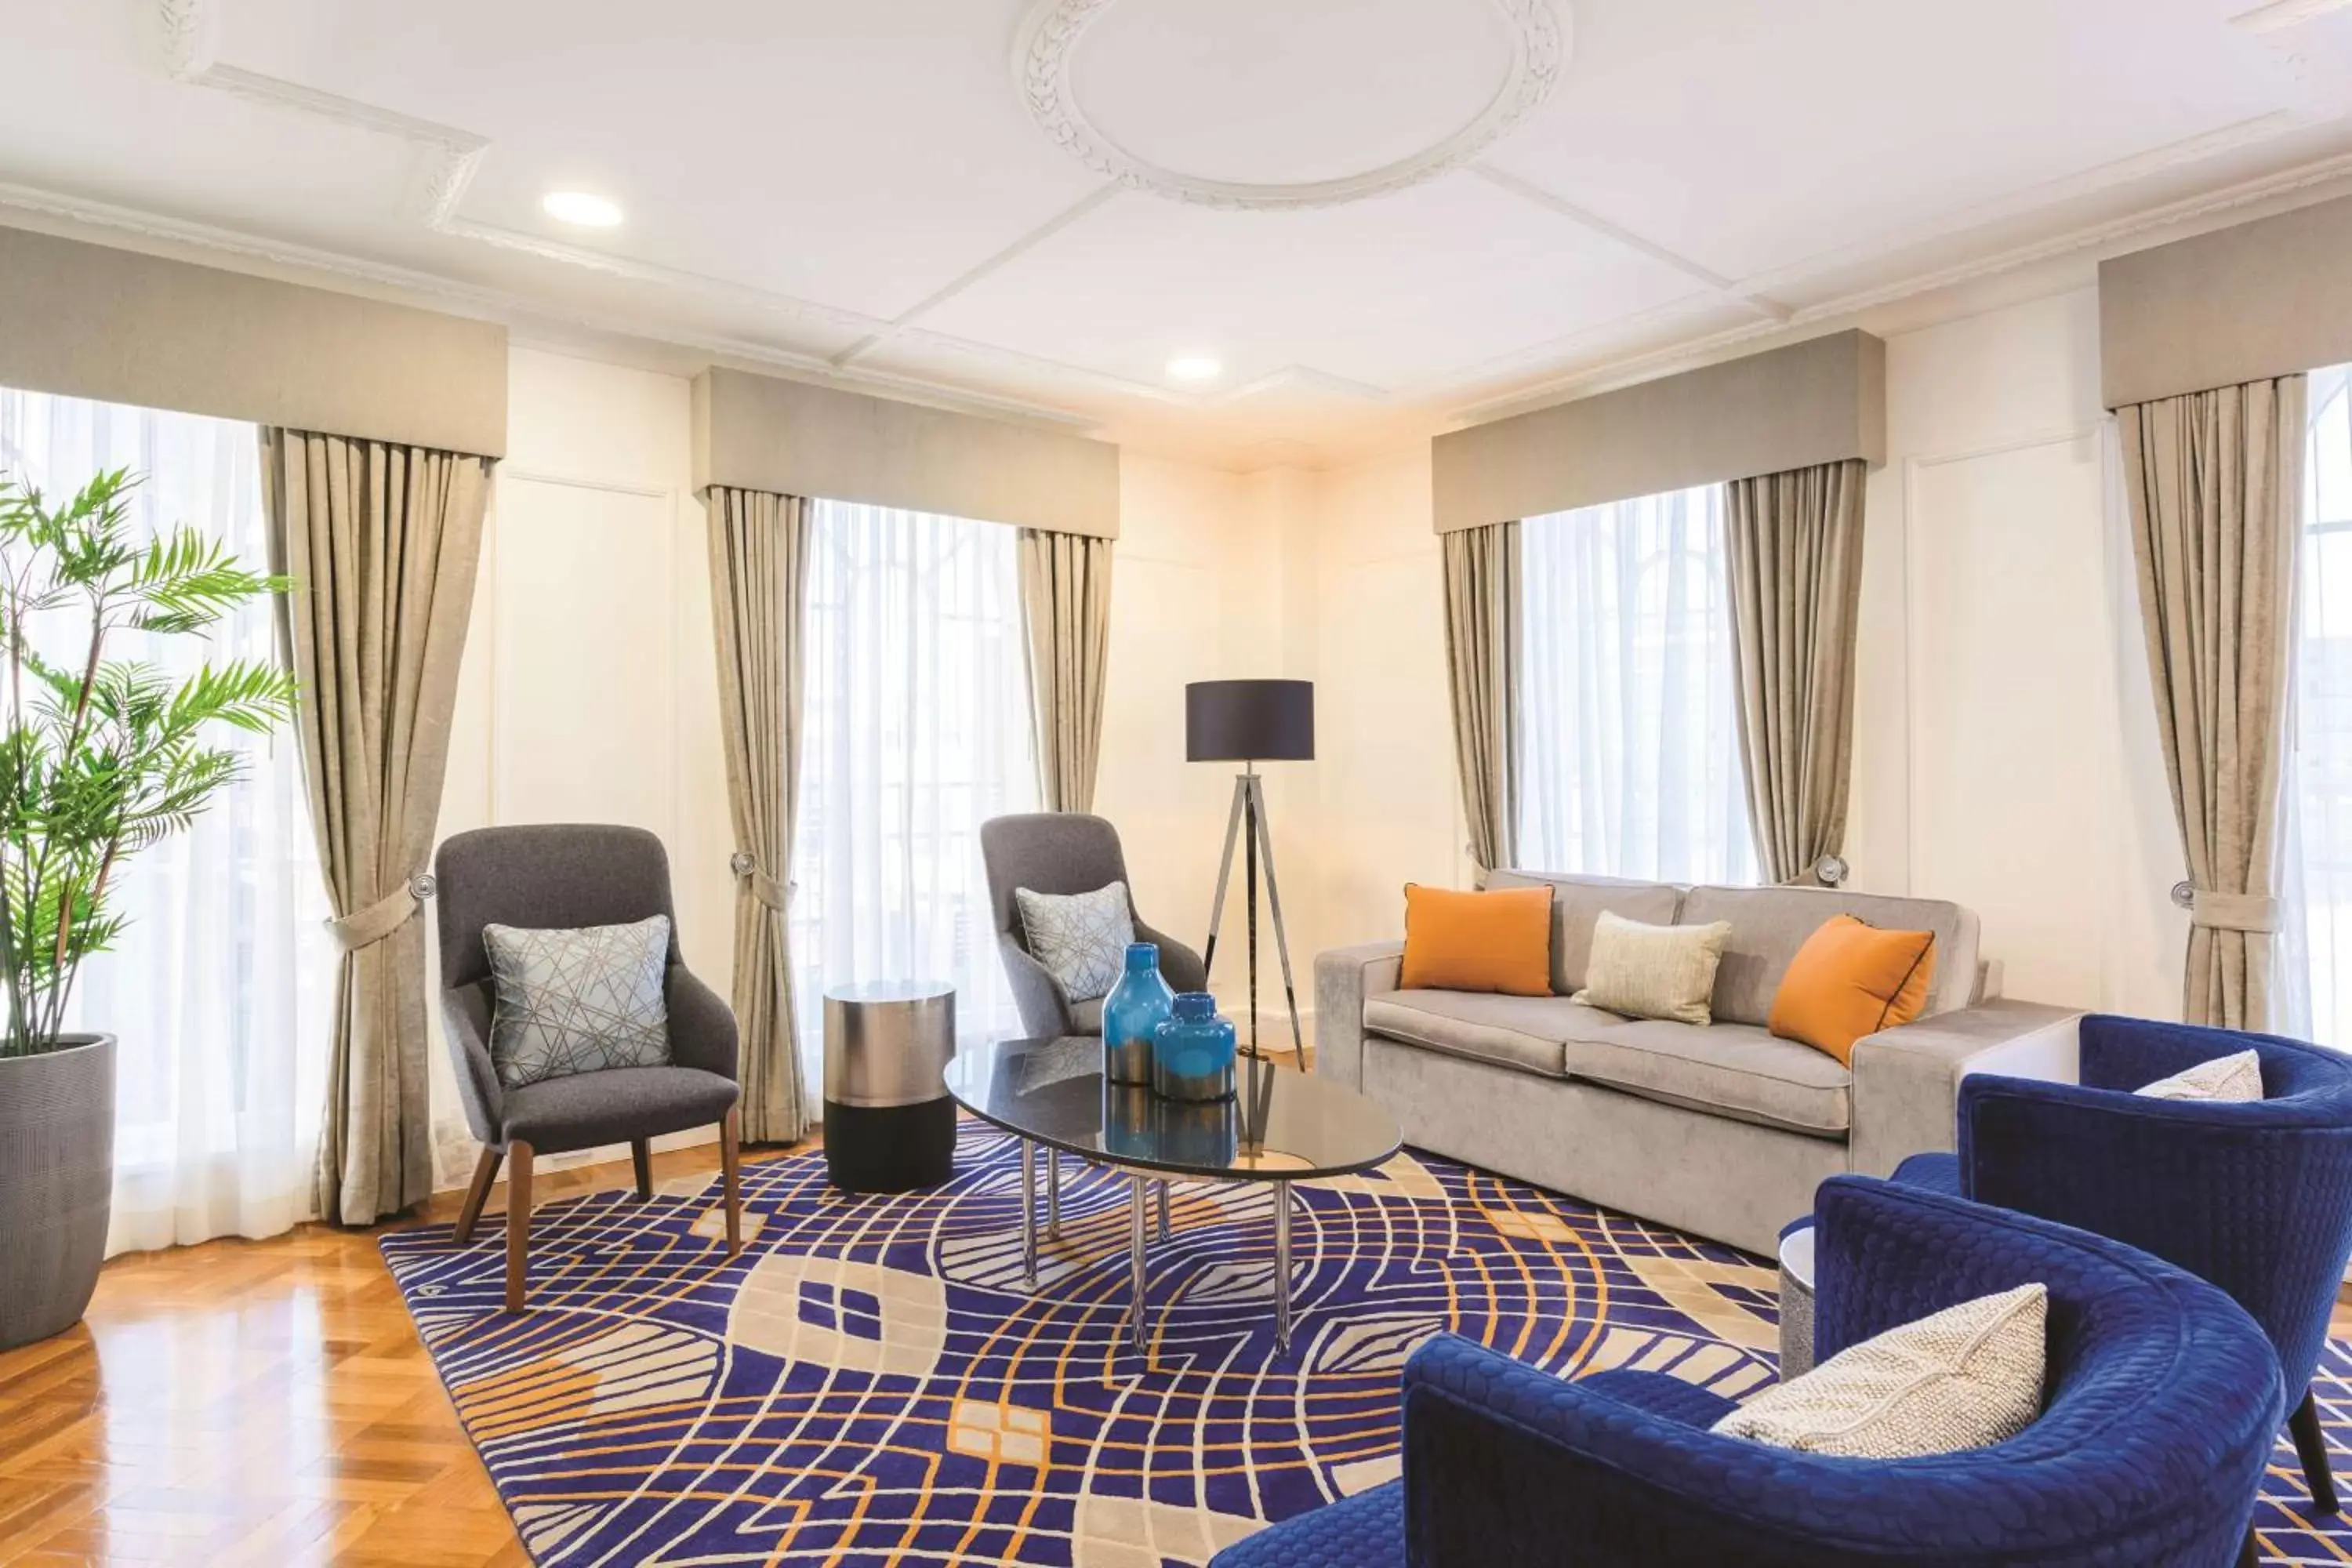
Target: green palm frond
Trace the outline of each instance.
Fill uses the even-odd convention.
[[[247,750],[211,742],[224,730],[266,735],[292,714],[296,692],[290,675],[267,660],[233,659],[203,665],[176,679],[145,660],[105,657],[115,632],[173,635],[199,632],[287,584],[281,579],[247,570],[220,542],[183,525],[142,541],[132,522],[137,476],[117,470],[100,474],[61,503],[0,474],[0,965],[8,1007],[0,1056],[53,1049],[80,962],[116,944],[125,920],[109,908],[121,862],[191,826],[209,804],[245,773]],[[73,657],[44,657],[30,646],[29,620],[50,612],[86,629],[86,642]]]

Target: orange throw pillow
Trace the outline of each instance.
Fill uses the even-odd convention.
[[[1552,889],[1549,886],[1473,891],[1435,889],[1408,883],[1406,887],[1406,931],[1400,981],[1402,989],[1437,989],[1549,996]]]
[[[1842,913],[1822,924],[1805,941],[1780,983],[1767,1019],[1770,1034],[1815,1047],[1850,1067],[1854,1044],[1863,1037],[1915,1021],[1923,1012],[1935,969],[1932,932],[1883,930]]]

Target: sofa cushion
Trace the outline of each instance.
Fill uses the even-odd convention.
[[[1400,973],[1402,987],[1539,996],[1550,995],[1551,889],[1545,887],[1457,890],[1408,882],[1405,886],[1405,936]]]
[[[1710,1005],[1716,973],[1730,927],[1721,921],[1703,926],[1654,925],[1633,921],[1605,910],[1597,921],[1585,988],[1573,994],[1574,1001],[1636,1017],[1664,1019],[1704,1027],[1712,1021]]]
[[[1720,1024],[1705,1027],[1652,1020],[1631,1020],[1563,998],[1531,998],[1423,990],[1385,993],[1366,1000],[1363,1022],[1368,1032],[1430,1050],[1549,1078],[1567,1076],[1667,1103],[1815,1136],[1843,1137],[1851,1126],[1852,1077],[1837,1061],[1807,1046],[1774,1037],[1759,1026]]]
[[[1937,970],[1925,1016],[1969,1006],[1977,985],[1979,926],[1974,913],[1948,901],[1871,895],[1825,889],[1693,887],[1683,897],[1677,921],[1688,925],[1727,921],[1732,928],[1717,972],[1712,1009],[1717,1019],[1755,1025],[1766,1024],[1780,980],[1801,946],[1823,922],[1842,912],[1883,929],[1929,931],[1936,937]]]
[[[1652,924],[1674,924],[1683,894],[1677,886],[1594,876],[1563,875],[1498,869],[1489,875],[1486,885],[1489,889],[1544,886],[1553,889],[1551,960],[1553,991],[1563,997],[1585,986],[1593,931],[1600,914],[1605,910],[1631,921]]]
[[[1551,1078],[1562,1075],[1563,1041],[1570,1034],[1596,1030],[1617,1019],[1559,997],[1539,998],[1428,990],[1401,990],[1368,998],[1363,1010],[1367,1031],[1452,1055]]]
[[[1852,1121],[1852,1074],[1835,1059],[1804,1044],[1778,1038],[1758,1026],[1719,1023],[1705,1027],[1657,1020],[1627,1020],[1601,1013],[1598,1026],[1577,1020],[1563,1044],[1562,1068],[1568,1076],[1671,1103],[1819,1136],[1843,1137]]]

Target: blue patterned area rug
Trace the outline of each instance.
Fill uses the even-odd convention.
[[[726,1260],[715,1184],[682,1182],[646,1201],[604,1193],[549,1205],[533,1215],[530,1314],[504,1316],[502,1230],[493,1218],[461,1249],[445,1225],[386,1235],[381,1247],[432,1357],[530,1553],[541,1565],[1017,1563],[1117,1568],[1196,1564],[1258,1527],[1391,1479],[1398,1472],[1397,1377],[1405,1356],[1431,1332],[1450,1329],[1565,1374],[1635,1364],[1737,1395],[1773,1376],[1774,1275],[1746,1256],[1428,1156],[1402,1155],[1377,1173],[1301,1185],[1293,1235],[1297,1320],[1292,1357],[1276,1355],[1271,1315],[1272,1197],[1257,1186],[1176,1187],[1172,1239],[1151,1245],[1149,1355],[1128,1348],[1125,1179],[1065,1160],[1062,1240],[1042,1241],[1038,1289],[1020,1285],[1017,1144],[968,1121],[950,1185],[910,1196],[848,1198],[829,1188],[821,1153],[747,1166],[744,1255]],[[2281,1450],[2258,1521],[2270,1562],[2352,1563],[2352,1528],[2312,1529],[2290,1451]],[[2327,1420],[2352,1419],[2352,1352],[2330,1347]]]

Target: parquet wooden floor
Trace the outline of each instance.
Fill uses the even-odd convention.
[[[0,1356],[0,1564],[394,1565],[404,1568],[504,1568],[529,1563],[415,1334],[375,1247],[378,1233],[312,1226],[266,1242],[225,1241],[119,1258],[107,1265],[86,1321],[64,1336]],[[625,1161],[541,1175],[534,1206],[571,1194],[632,1184]],[[656,1155],[655,1179],[716,1171],[716,1149]],[[462,1194],[448,1194],[394,1226],[454,1218]],[[503,1184],[486,1205],[486,1216],[503,1212]]]

